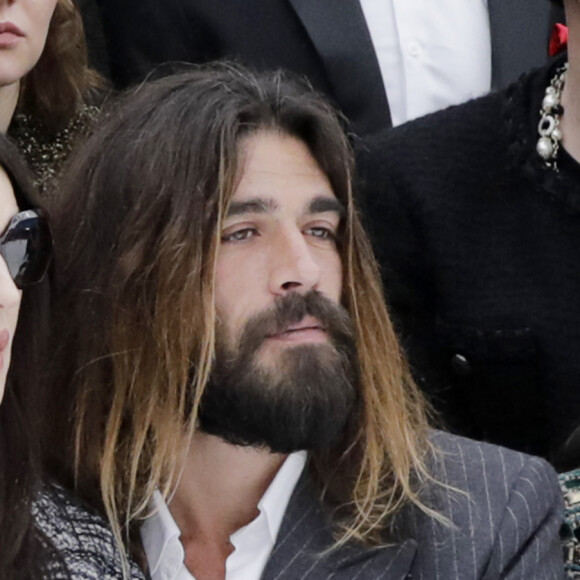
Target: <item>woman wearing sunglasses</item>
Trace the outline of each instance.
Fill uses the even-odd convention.
[[[1,580],[78,579],[111,580],[123,577],[122,565],[111,533],[101,519],[88,512],[63,490],[42,481],[38,449],[40,442],[37,425],[45,407],[40,386],[42,340],[47,317],[49,270],[52,251],[51,235],[44,213],[38,207],[26,173],[15,149],[4,136],[0,135],[0,486],[0,576]],[[143,579],[143,575],[135,565],[129,564],[127,577]]]

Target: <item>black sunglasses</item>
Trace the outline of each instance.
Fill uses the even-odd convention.
[[[12,217],[7,227],[0,237],[0,254],[6,263],[10,274],[19,290],[41,281],[46,272],[52,256],[52,237],[48,223],[42,211],[35,209],[22,211]]]

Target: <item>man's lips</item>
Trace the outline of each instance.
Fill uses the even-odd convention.
[[[298,323],[292,324],[282,331],[268,336],[271,339],[293,342],[312,341],[320,342],[321,341],[326,340],[326,331],[319,321],[312,317],[307,317]]]

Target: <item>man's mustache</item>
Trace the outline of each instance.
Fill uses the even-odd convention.
[[[276,298],[275,303],[267,309],[251,317],[246,323],[239,341],[239,348],[248,353],[255,351],[267,338],[284,333],[292,326],[300,322],[307,316],[311,316],[319,322],[321,327],[336,344],[352,344],[354,340],[354,333],[350,316],[343,306],[332,301],[319,291],[311,290],[304,294],[293,292]]]

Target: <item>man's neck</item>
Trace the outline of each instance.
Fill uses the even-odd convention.
[[[567,5],[567,17],[569,28],[568,50],[569,68],[562,96],[562,104],[564,108],[564,113],[561,119],[561,127],[563,135],[563,145],[568,153],[580,163],[580,7],[570,2]]]
[[[258,514],[258,503],[283,463],[286,456],[252,448],[231,445],[219,438],[197,432],[186,457],[183,473],[169,508],[181,532],[181,539],[186,555],[186,565],[198,580],[225,578],[225,561],[232,551],[229,539],[234,532],[251,522]]]

